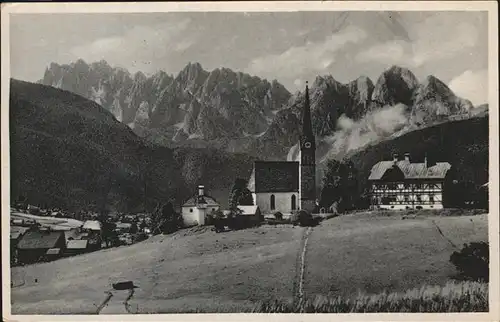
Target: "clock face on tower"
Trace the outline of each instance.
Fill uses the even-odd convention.
[[[311,148],[311,143],[309,142],[305,142],[304,146],[306,147],[304,148]]]

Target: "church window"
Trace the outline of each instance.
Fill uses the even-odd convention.
[[[294,195],[292,195],[291,200],[291,208],[292,210],[296,210],[296,196]]]
[[[193,212],[193,209],[191,207],[189,211],[192,212]]]
[[[270,206],[271,210],[274,210],[275,208],[275,197],[276,196],[272,195],[270,197]]]

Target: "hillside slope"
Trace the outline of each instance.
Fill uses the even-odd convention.
[[[262,226],[257,228],[219,234],[208,230],[197,232],[182,231],[166,236],[160,235],[135,245],[105,250],[46,263],[12,268],[12,308],[14,314],[95,313],[111,287],[111,283],[130,280],[137,286],[127,308],[134,313],[219,312],[239,312],[251,310],[258,302],[274,298],[286,301],[293,298],[298,266],[298,257],[302,250],[300,241],[305,229],[291,226],[285,227]],[[356,296],[358,292],[398,291],[425,285],[444,285],[456,271],[448,261],[453,249],[448,240],[441,236],[435,225],[455,244],[487,240],[487,215],[460,217],[426,217],[402,220],[400,216],[380,218],[367,213],[330,219],[313,229],[307,245],[304,289],[306,297],[313,297],[318,294],[347,297]],[[128,293],[124,291],[116,291],[107,308],[100,314],[125,313],[123,303]]]
[[[31,204],[72,209],[101,209],[105,204],[110,210],[131,211],[142,209],[145,202],[151,207],[158,202],[173,201],[178,205],[196,189],[195,185],[202,183],[222,197],[226,197],[230,187],[238,175],[248,176],[251,170],[251,160],[243,155],[232,155],[218,151],[187,148],[170,149],[149,144],[132,132],[128,126],[116,120],[114,116],[96,103],[77,95],[48,86],[11,80],[10,101],[11,201],[21,196],[26,196]]]

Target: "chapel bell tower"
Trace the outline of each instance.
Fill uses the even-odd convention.
[[[305,98],[302,119],[302,131],[300,139],[300,208],[312,213],[316,205],[316,198],[315,155],[316,146],[315,145],[315,137],[313,133],[312,126],[308,84],[306,81]]]

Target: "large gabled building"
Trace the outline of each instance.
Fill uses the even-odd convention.
[[[387,209],[439,209],[444,208],[443,199],[445,184],[451,165],[447,162],[440,162],[430,163],[425,157],[425,161],[420,163],[411,161],[409,153],[406,153],[404,159],[401,161],[396,153],[391,161],[380,161],[372,167],[371,172],[368,179],[371,186],[371,203],[374,208]]]

